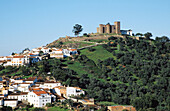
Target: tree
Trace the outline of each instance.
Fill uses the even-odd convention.
[[[80,33],[83,29],[81,25],[77,24],[76,23],[74,27],[73,25],[73,30],[72,31],[75,35],[79,35]]]
[[[84,37],[88,37],[90,36],[86,33],[84,33],[83,35]]]
[[[40,51],[39,54],[41,56],[45,53],[42,51]]]
[[[167,36],[163,36],[161,37],[156,37],[155,41],[156,39],[156,41],[165,43],[170,41],[168,37]]]
[[[140,37],[144,35],[141,33],[136,33],[136,36],[140,36]]]
[[[12,53],[11,55],[15,55],[17,53],[13,52]]]
[[[150,38],[151,36],[152,38],[152,33],[148,32],[144,34],[144,35],[148,41]]]

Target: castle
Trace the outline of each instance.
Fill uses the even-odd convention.
[[[110,25],[110,23],[106,24],[107,25],[101,24],[100,23],[98,28],[97,26],[97,33],[101,33],[100,34],[104,33],[108,33],[108,34],[112,33],[121,34],[120,27],[120,23],[121,22],[118,21],[114,22],[114,25]]]
[[[110,25],[110,23],[106,24],[107,25],[101,24],[100,23],[98,28],[97,26],[97,33],[102,34],[107,34],[105,33],[110,34],[114,33],[115,34],[128,35],[132,36],[132,30],[120,30],[120,21],[116,21],[115,23],[114,21],[114,25]]]

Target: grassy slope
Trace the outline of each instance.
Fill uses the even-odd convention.
[[[83,74],[87,74],[88,72],[84,69],[84,65],[83,67],[79,62],[76,61],[72,63],[74,64],[69,64],[67,63],[71,61],[68,60],[64,63],[62,64],[66,64],[68,68],[75,71],[76,72],[78,72],[76,73],[80,75]]]
[[[81,55],[85,55],[90,59],[94,61],[96,64],[98,60],[98,59],[103,60],[108,59],[110,56],[111,58],[114,57],[113,55],[101,46],[95,46],[97,47],[92,47],[96,50],[92,52],[91,53],[88,49],[84,49],[80,51],[81,53]]]

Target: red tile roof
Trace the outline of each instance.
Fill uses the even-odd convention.
[[[33,91],[37,96],[41,96],[41,94],[47,94],[47,92],[43,91]]]
[[[13,56],[13,58],[24,58],[24,56]]]
[[[68,49],[71,51],[77,51],[77,49]]]

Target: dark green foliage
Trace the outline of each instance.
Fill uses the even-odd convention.
[[[91,52],[95,51],[96,50],[91,47],[88,47],[90,48],[86,48]]]
[[[84,37],[88,37],[90,36],[86,33],[84,33],[83,35]]]
[[[170,46],[168,38],[158,38],[154,41],[147,40],[145,39],[140,41],[133,39],[127,37],[126,39],[113,39],[109,42],[112,42],[118,45],[114,47],[109,44],[110,43],[102,45],[104,49],[110,52],[115,57],[103,60],[99,57],[97,63],[90,59],[85,55],[74,56],[74,61],[70,63],[69,58],[64,60],[54,59],[44,60],[39,62],[32,66],[28,67],[20,67],[19,70],[21,70],[23,74],[34,74],[38,73],[38,75],[43,76],[47,76],[47,72],[51,72],[51,76],[54,76],[56,79],[64,82],[64,84],[72,86],[78,86],[86,90],[86,95],[91,98],[94,98],[96,102],[104,101],[113,102],[116,104],[122,104],[131,105],[135,106],[137,110],[169,111],[170,105],[170,99],[169,95],[170,89],[169,83],[170,71],[170,64],[169,60]],[[81,64],[82,70],[85,70],[85,74],[78,74],[74,71],[64,67],[63,62],[70,64],[75,62]],[[5,69],[15,71],[19,68],[13,67],[6,67]],[[68,101],[68,105],[72,105],[71,101]],[[2,71],[5,68],[0,67]]]
[[[81,25],[77,24],[76,23],[74,27],[73,25],[73,30],[72,31],[75,35],[79,35],[79,34],[83,29]]]
[[[150,38],[151,36],[152,38],[152,33],[148,32],[144,34],[144,35],[148,41]]]
[[[116,40],[117,38],[118,37],[114,37],[112,36],[107,39],[109,40]]]
[[[136,33],[136,36],[140,36],[140,37],[144,35],[141,33]]]

